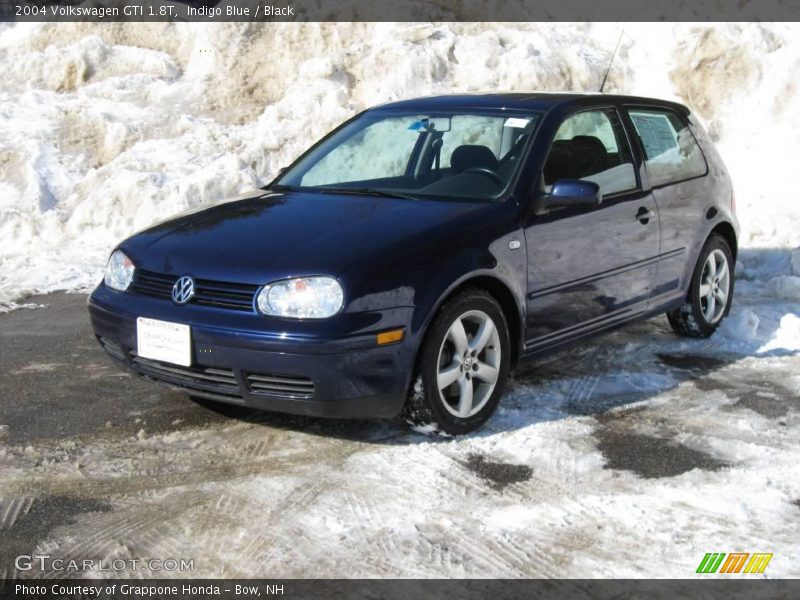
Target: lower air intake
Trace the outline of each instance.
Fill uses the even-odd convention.
[[[247,384],[251,393],[255,394],[272,396],[295,399],[311,399],[314,395],[314,384],[311,379],[304,377],[299,377],[280,375],[251,374],[246,375]]]

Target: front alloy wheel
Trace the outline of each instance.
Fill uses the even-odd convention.
[[[494,322],[487,314],[479,310],[471,310],[456,318],[448,330],[439,352],[437,385],[440,398],[446,410],[456,417],[464,419],[474,416],[486,405],[497,383],[502,352],[498,332]]]
[[[480,427],[494,412],[504,389],[510,362],[510,341],[505,317],[496,300],[485,291],[471,289],[460,293],[445,303],[436,315],[420,350],[413,386],[403,412],[404,419],[419,431],[454,435],[466,433]]]

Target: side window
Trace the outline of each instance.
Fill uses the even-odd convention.
[[[418,136],[413,132],[408,132],[409,117],[386,119],[371,125],[360,131],[339,146],[335,148],[306,173],[301,180],[301,185],[308,186],[364,181],[378,178],[399,177],[404,175]],[[365,162],[362,156],[369,156],[373,159]],[[392,144],[387,144],[387,140],[391,140]]]
[[[629,110],[629,112],[644,150],[649,178],[654,186],[672,183],[703,175],[707,172],[707,166],[701,150],[689,128],[677,115],[669,111],[653,109],[641,110]]]
[[[598,184],[603,195],[610,195],[635,189],[637,185],[635,172],[628,143],[614,108],[581,112],[566,118],[559,128],[544,167],[544,180],[547,188],[559,179],[582,179],[592,181]]]

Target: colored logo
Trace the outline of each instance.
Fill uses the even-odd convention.
[[[741,573],[748,574],[759,574],[764,572],[773,556],[773,553],[706,553],[696,571],[697,573],[706,574],[737,574]]]

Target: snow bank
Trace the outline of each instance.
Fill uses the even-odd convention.
[[[0,307],[37,291],[86,289],[98,280],[107,255],[117,241],[152,222],[183,209],[206,205],[267,181],[312,141],[357,111],[377,103],[406,97],[459,91],[597,89],[622,29],[615,24],[272,24],[144,24],[107,26],[79,24],[19,24],[0,29],[0,59],[5,71],[0,96],[0,252]],[[800,206],[782,174],[792,173],[800,134],[800,112],[796,84],[800,54],[800,25],[761,25],[628,24],[605,90],[678,99],[692,105],[718,142],[735,182],[744,245],[762,250],[744,268],[753,281],[799,274],[800,257],[790,261],[789,249],[800,246]],[[796,298],[796,282],[761,286],[783,298]],[[762,267],[769,256],[778,256],[766,273]]]

